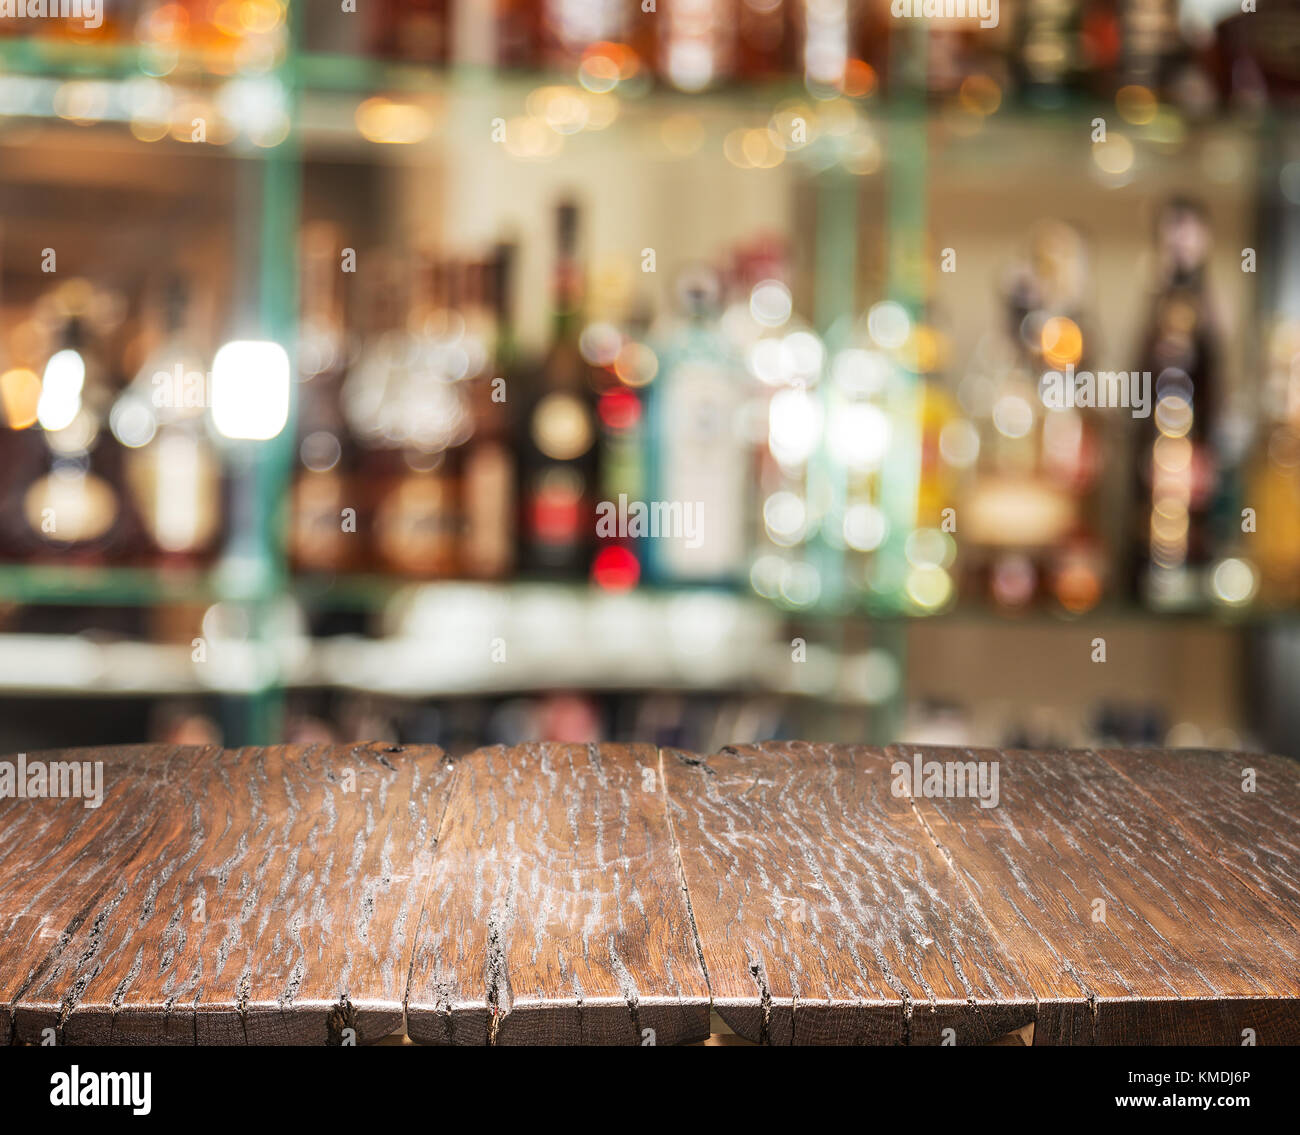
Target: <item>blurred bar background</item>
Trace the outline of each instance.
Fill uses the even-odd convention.
[[[390,739],[462,750],[493,741],[634,739],[700,748],[767,737],[1012,745],[1168,744],[1300,750],[1300,4],[1181,0],[1003,0],[995,17],[914,19],[882,0],[614,0],[370,0],[355,7],[262,0],[102,0],[101,17],[0,17],[0,741],[5,751],[90,743]],[[1053,401],[1052,374],[1148,374],[1144,407]],[[638,529],[637,504],[660,502],[675,537]]]

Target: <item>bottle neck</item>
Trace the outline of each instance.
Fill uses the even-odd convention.
[[[581,271],[575,259],[570,256],[562,256],[556,266],[553,288],[553,314],[552,339],[554,343],[570,342],[576,339],[580,330],[581,302]]]

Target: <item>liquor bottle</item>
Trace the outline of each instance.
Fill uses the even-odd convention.
[[[1045,105],[1058,105],[1080,62],[1077,56],[1080,14],[1078,0],[1027,0],[1020,13],[1015,39],[1015,76],[1022,92],[1029,101]]]
[[[872,10],[873,0],[821,0],[789,5],[791,17],[787,20],[786,41],[792,46],[797,62],[796,70],[802,73],[806,85],[814,94],[828,95],[837,92],[859,95],[869,93],[859,72],[866,60],[854,56],[855,50],[866,50],[879,59],[882,46],[877,36],[878,13]],[[869,81],[872,88],[875,84],[874,73]]]
[[[457,571],[457,492],[449,450],[464,440],[469,424],[462,392],[454,388],[459,377],[446,370],[455,353],[448,350],[450,336],[459,335],[462,324],[453,306],[448,267],[417,257],[415,278],[409,292],[412,304],[405,328],[393,340],[392,370],[384,414],[388,424],[385,450],[377,483],[373,533],[376,551],[385,568],[398,574],[420,578],[445,578]]]
[[[601,500],[609,502],[613,509],[597,527],[599,546],[592,568],[592,580],[601,589],[619,591],[633,589],[641,580],[647,551],[654,542],[644,538],[651,533],[641,530],[641,522],[630,519],[633,502],[650,502],[646,384],[655,377],[660,362],[647,342],[651,322],[649,306],[644,297],[636,299],[629,317],[613,310],[591,328],[591,342],[585,344],[595,383],[601,388],[598,401]],[[619,521],[625,515],[629,518],[625,525]]]
[[[736,0],[736,46],[737,74],[747,81],[783,78],[793,69],[793,50],[795,41],[787,24],[788,9],[804,7],[793,0]]]
[[[580,64],[586,50],[597,44],[617,44],[626,41],[630,33],[629,19],[632,6],[628,0],[543,0],[543,60],[548,66],[567,70]]]
[[[510,441],[509,399],[510,385],[516,364],[513,313],[513,273],[515,249],[511,243],[498,244],[490,264],[480,277],[494,320],[490,359],[480,373],[470,379],[468,395],[474,432],[461,449],[462,566],[472,578],[499,579],[508,576],[514,567],[517,526],[515,457]]]
[[[1260,569],[1260,599],[1269,606],[1292,605],[1300,598],[1300,376],[1292,362],[1300,353],[1300,320],[1280,320],[1271,334],[1265,390],[1266,408],[1264,425],[1247,468],[1247,486],[1244,503],[1253,510],[1254,520],[1249,536],[1243,541]]]
[[[447,63],[449,46],[449,23],[448,0],[381,0],[381,11],[373,36],[373,51],[387,58],[439,65]]]
[[[1104,96],[1112,96],[1117,85],[1122,49],[1121,18],[1118,0],[1087,0],[1081,19],[1079,44],[1082,64],[1087,73],[1087,85],[1093,93]]]
[[[1121,73],[1125,83],[1141,85],[1155,91],[1161,89],[1169,75],[1170,66],[1179,50],[1178,7],[1176,0],[1124,0],[1120,16],[1121,40]]]
[[[296,571],[339,572],[353,568],[360,556],[362,514],[355,476],[355,451],[339,400],[346,370],[347,352],[340,288],[339,250],[341,243],[337,230],[329,224],[306,225],[303,236],[302,325],[299,346],[299,377],[297,459],[291,491],[289,554]]]
[[[664,0],[657,18],[661,23],[657,43],[658,52],[657,69],[661,77],[677,89],[693,92],[716,86],[731,76],[735,66],[735,27],[728,6],[720,0]]]
[[[35,466],[21,477],[20,513],[25,531],[23,546],[37,558],[57,557],[99,563],[122,552],[133,534],[121,488],[121,472],[114,446],[105,443],[103,425],[111,404],[110,378],[80,317],[73,315],[66,321],[57,348],[45,365],[38,414],[45,444]]]
[[[742,414],[744,434],[751,446],[748,472],[753,479],[751,546],[757,553],[750,577],[759,593],[796,607],[809,606],[820,598],[825,582],[822,569],[810,556],[810,540],[820,529],[827,499],[812,492],[826,424],[820,388],[825,351],[822,343],[795,309],[787,249],[779,237],[761,236],[748,242],[735,255],[731,271],[731,294],[722,327],[757,382],[749,383]]]
[[[651,540],[651,570],[662,581],[737,582],[745,574],[749,523],[753,506],[750,497],[750,443],[744,432],[748,384],[743,367],[717,329],[722,289],[716,274],[702,267],[684,274],[677,285],[682,318],[671,337],[660,348],[660,373],[650,390],[653,446],[653,497],[692,517],[698,532],[670,534],[672,538]]]
[[[496,27],[494,52],[496,66],[505,69],[531,70],[537,67],[541,37],[541,9],[535,0],[498,0],[495,11]]]
[[[1212,236],[1207,214],[1199,202],[1176,197],[1161,207],[1156,225],[1159,275],[1141,350],[1142,372],[1151,372],[1153,409],[1137,430],[1137,502],[1133,540],[1133,586],[1138,596],[1157,606],[1185,605],[1199,598],[1202,581],[1200,577],[1213,552],[1210,513],[1219,474],[1212,433],[1219,409],[1221,358],[1218,321],[1209,297],[1206,272]]]
[[[987,593],[997,606],[1015,610],[1051,593],[1068,606],[1080,606],[1091,589],[1081,584],[1078,573],[1088,566],[1099,572],[1099,561],[1082,551],[1096,547],[1092,529],[1093,492],[1098,464],[1094,427],[1080,408],[1062,393],[1066,377],[1082,369],[1086,342],[1083,295],[1088,276],[1084,239],[1072,226],[1053,221],[1038,225],[1031,236],[1029,254],[1014,270],[1006,293],[1004,330],[985,341],[977,357],[982,383],[973,374],[964,384],[967,404],[981,422],[978,467],[963,511],[963,544],[982,553],[969,557],[974,591]]]
[[[595,395],[589,370],[580,349],[581,272],[577,256],[579,216],[576,204],[566,201],[557,208],[557,250],[553,288],[554,324],[551,346],[534,384],[534,392],[522,418],[521,458],[522,556],[526,572],[570,578],[587,576],[594,550],[595,494],[600,480]]]
[[[115,402],[109,421],[114,434],[125,449],[123,461],[127,489],[158,557],[165,562],[197,562],[212,550],[221,521],[221,467],[206,427],[209,398],[207,367],[195,326],[188,285],[180,277],[167,281],[161,304],[161,333],[159,342],[147,356],[136,376]]]

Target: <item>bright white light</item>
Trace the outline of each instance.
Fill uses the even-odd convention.
[[[769,444],[772,454],[781,464],[789,466],[802,464],[812,455],[820,439],[822,424],[821,405],[804,391],[797,389],[785,389],[772,397],[769,413]]]
[[[1025,437],[1033,427],[1034,417],[1033,409],[1025,399],[1017,395],[1009,394],[1000,398],[994,406],[993,413],[994,424],[998,431],[1006,437],[1017,439]]]
[[[882,347],[889,349],[897,349],[905,343],[911,331],[911,320],[905,308],[892,301],[884,301],[873,306],[868,313],[868,332],[872,339]]]
[[[819,338],[810,332],[800,331],[786,335],[782,343],[782,360],[785,371],[793,379],[811,384],[815,382],[821,371],[824,362],[825,350]]]
[[[763,512],[766,531],[773,542],[786,547],[794,546],[802,540],[806,532],[807,512],[804,500],[788,490],[781,490],[772,494],[764,503]]]
[[[81,393],[85,378],[85,363],[80,353],[69,348],[58,351],[50,358],[45,369],[37,411],[38,421],[46,431],[57,431],[68,427],[78,414],[81,404]]]
[[[852,549],[865,552],[873,551],[881,545],[886,537],[888,528],[886,518],[880,510],[869,504],[862,503],[853,505],[846,509],[843,521],[843,534],[845,542]]]
[[[288,127],[288,104],[284,86],[277,79],[266,77],[243,77],[227,81],[217,94],[217,106],[223,118],[238,130],[244,133],[257,145],[264,146],[273,145],[282,138]]]
[[[1219,562],[1213,571],[1212,582],[1212,592],[1215,599],[1223,603],[1236,606],[1247,603],[1254,597],[1258,583],[1256,573],[1252,565],[1244,560],[1236,558],[1227,558]]]
[[[788,321],[792,312],[792,296],[789,288],[783,282],[768,279],[760,282],[753,288],[750,298],[750,311],[754,319],[765,326],[772,327],[779,327]]]
[[[883,459],[889,442],[890,427],[888,418],[878,406],[870,403],[853,403],[836,410],[831,417],[828,441],[831,454],[837,462],[856,471],[865,471],[877,467]]]
[[[832,377],[836,385],[847,394],[854,397],[868,397],[881,393],[889,377],[890,369],[888,361],[879,353],[858,348],[850,348],[838,352],[832,364]]]
[[[155,436],[157,429],[156,417],[152,406],[144,399],[131,394],[125,394],[115,403],[110,414],[110,427],[114,436],[123,445],[129,448],[137,448],[147,445]]]
[[[749,352],[749,366],[752,373],[767,385],[782,385],[787,377],[784,367],[784,353],[782,341],[774,338],[761,339],[754,343]]]
[[[232,439],[267,440],[279,434],[288,421],[290,389],[290,367],[287,353],[279,344],[267,341],[234,341],[221,346],[214,359],[212,381],[212,416],[214,425],[221,434]]]
[[[940,434],[939,445],[941,455],[948,464],[957,468],[967,468],[973,465],[978,456],[980,448],[980,437],[977,427],[967,419],[954,419],[943,426]]]

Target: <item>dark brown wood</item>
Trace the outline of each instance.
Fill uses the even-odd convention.
[[[0,799],[0,976],[0,1044],[12,1043],[14,1007],[46,966],[56,962],[107,892],[116,887],[121,873],[156,822],[151,806],[178,766],[187,767],[207,759],[212,750],[136,746],[34,753],[30,759],[47,763],[103,759],[113,781],[100,808],[86,808],[81,799],[26,799],[11,795]],[[0,758],[15,766],[17,754]]]
[[[96,809],[77,799],[0,797],[0,1042],[15,1043],[369,1043],[402,1031],[421,1044],[688,1043],[709,1037],[711,1008],[741,1038],[760,1043],[992,1043],[1014,1032],[1023,1044],[1300,1043],[1300,766],[1275,757],[1215,752],[1023,752],[789,744],[731,747],[708,759],[642,745],[538,745],[481,750],[453,767],[437,749],[379,745],[223,750],[145,746],[32,754],[29,762],[103,761],[106,796]],[[979,799],[913,782],[915,760],[997,770],[997,795]]]
[[[891,795],[890,756],[880,749],[793,743],[730,747],[706,760],[673,750],[663,753],[671,814],[716,1010],[738,1035],[762,1043],[972,1044],[990,1042],[1034,1020],[1033,995],[990,931],[982,913],[913,814],[908,800]]]
[[[441,830],[432,880],[415,950],[408,1004],[408,1033],[416,1042],[444,1044],[673,1044],[702,1040],[710,1034],[709,998],[670,835],[657,749],[644,745],[556,745],[484,749],[457,763],[457,779]]]
[[[428,878],[436,830],[453,775],[438,749],[366,745],[329,747],[291,746],[234,751],[154,747],[34,754],[31,759],[103,759],[107,791],[100,809],[84,809],[80,800],[6,800],[0,811],[0,925],[21,942],[0,967],[0,992],[14,1039],[38,1044],[52,1028],[59,1043],[366,1043],[401,1029],[411,940]]]
[[[1034,1044],[1237,1044],[1250,1029],[1258,1045],[1300,1042],[1300,935],[1296,933],[1295,860],[1286,856],[1297,845],[1296,766],[1278,758],[1232,754],[1037,752],[927,749],[901,745],[892,751],[901,759],[987,761],[999,764],[999,803],[986,810],[974,799],[926,795],[913,801],[915,812],[981,909],[1008,958],[1039,1000]],[[1271,796],[1247,801],[1241,794],[1242,765],[1257,766]]]

